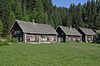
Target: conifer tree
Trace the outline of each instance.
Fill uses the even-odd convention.
[[[0,2],[1,10],[1,17],[3,25],[3,27],[2,36],[5,37],[8,35],[9,29],[9,16],[8,18],[9,14],[9,7],[8,0],[0,0],[1,4]]]
[[[36,18],[36,22],[40,22],[44,23],[44,9],[42,0],[37,0],[36,3],[35,8],[37,13]]]

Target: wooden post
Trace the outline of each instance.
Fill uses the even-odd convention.
[[[92,43],[94,40],[94,36],[92,36]]]
[[[84,36],[81,36],[81,42],[83,42],[82,37]]]
[[[85,42],[89,42],[87,40],[87,34],[85,37]]]
[[[56,34],[56,42],[58,42],[58,38]]]
[[[24,42],[26,43],[27,42],[26,39],[26,32],[24,35]]]
[[[38,37],[39,41],[40,44],[40,39],[41,39],[39,35]]]

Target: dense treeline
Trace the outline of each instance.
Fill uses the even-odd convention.
[[[8,35],[9,31],[9,30],[11,26],[17,18],[17,20],[33,21],[32,20],[32,19],[36,19],[34,20],[38,23],[52,24],[51,25],[56,28],[59,25],[67,26],[80,27],[85,27],[95,29],[100,29],[100,0],[89,0],[83,5],[80,4],[80,3],[77,5],[72,4],[71,3],[70,8],[59,7],[53,6],[52,1],[50,0],[0,0],[0,32],[2,32],[2,36],[6,37]]]

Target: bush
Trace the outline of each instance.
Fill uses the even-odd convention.
[[[1,41],[0,39],[0,46],[10,45],[8,44],[10,43],[3,41]]]
[[[95,37],[94,43],[96,43],[100,44],[100,34],[98,33]]]
[[[7,41],[6,39],[7,42],[17,43],[18,42],[16,38],[7,37]]]
[[[100,44],[100,40],[99,40],[96,42]]]
[[[95,40],[94,43],[100,44],[100,40]]]

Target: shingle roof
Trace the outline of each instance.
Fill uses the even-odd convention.
[[[17,20],[16,21],[19,25],[23,31],[25,33],[29,33],[42,34],[57,34],[54,28],[50,25],[45,24],[41,24],[30,22],[28,22]]]
[[[86,34],[84,35],[95,35],[96,34],[92,29],[84,28],[80,28],[82,27],[78,28],[83,32]]]
[[[81,36],[81,35],[77,30],[76,28],[71,28],[62,26],[58,26],[65,32],[66,35],[72,35]]]

